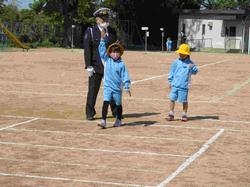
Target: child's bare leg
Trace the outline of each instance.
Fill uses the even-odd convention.
[[[188,120],[187,115],[188,106],[188,102],[184,102],[183,105],[183,111],[181,119],[181,121],[185,121],[184,122]]]
[[[169,121],[173,121],[174,119],[174,112],[175,102],[170,100],[170,104],[169,102],[170,108],[170,112],[168,114],[167,120]]]
[[[173,114],[175,106],[175,102],[170,100],[169,107],[170,105],[170,112],[172,112]]]
[[[183,105],[183,112],[186,113],[187,113],[188,109],[188,102],[184,102]]]

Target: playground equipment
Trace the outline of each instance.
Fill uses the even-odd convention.
[[[2,29],[4,33],[16,46],[21,48],[25,50],[29,50],[29,47],[25,45],[11,32],[7,29],[1,21],[0,22],[0,29]]]

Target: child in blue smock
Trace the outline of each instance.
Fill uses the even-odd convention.
[[[130,88],[131,82],[129,76],[128,71],[123,60],[122,61],[121,57],[124,51],[124,48],[118,43],[114,43],[109,46],[106,51],[105,37],[105,33],[103,30],[101,33],[101,40],[99,46],[99,53],[102,60],[104,64],[104,82],[103,101],[104,99],[102,110],[102,119],[100,124],[97,124],[103,128],[106,128],[106,118],[108,110],[109,105],[112,98],[114,99],[116,105],[117,111],[116,121],[114,122],[113,126],[116,127],[120,126],[122,123],[121,119],[122,111],[121,105],[122,99],[122,94],[123,86],[125,90],[131,97]]]
[[[168,37],[166,43],[166,47],[167,51],[171,51],[172,49],[172,41],[170,37]]]
[[[177,101],[181,103],[183,103],[183,112],[181,118],[182,121],[187,121],[188,99],[189,86],[191,79],[191,75],[198,73],[198,69],[195,65],[190,59],[190,49],[189,45],[185,44],[181,44],[176,52],[179,53],[179,59],[176,59],[171,65],[168,80],[171,90],[169,95],[170,101],[170,111],[168,114],[167,120],[172,121],[174,120],[174,113],[175,101]]]

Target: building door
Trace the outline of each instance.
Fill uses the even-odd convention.
[[[230,26],[229,29],[229,44],[228,44],[230,49],[236,49],[236,27],[234,26]]]

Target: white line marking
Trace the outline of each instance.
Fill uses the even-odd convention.
[[[241,121],[227,120],[223,120],[209,119],[203,119],[201,120],[210,121],[217,121],[225,123],[237,123],[246,124],[250,124],[250,121]]]
[[[23,91],[16,91],[0,90],[1,93],[7,93],[18,94],[41,95],[55,96],[72,97],[84,97],[88,95],[84,94],[80,94],[82,93],[74,94],[70,94],[64,93],[66,94],[60,93],[56,93],[40,92]],[[131,100],[135,100],[150,101],[168,101],[168,99],[164,99],[148,98],[139,98],[135,97],[131,96],[133,97],[123,97],[123,99]],[[213,101],[191,101],[190,99],[189,103],[210,103]],[[88,91],[83,91],[83,93],[87,92]],[[98,96],[101,98],[102,98],[102,96]]]
[[[212,131],[221,130],[219,129],[223,128],[225,127],[217,128],[210,128],[200,127],[188,126],[184,126],[168,125],[160,125],[156,124],[151,126],[159,127],[163,127],[167,128],[165,127],[178,128],[188,129],[201,130],[208,131]],[[247,133],[245,132],[249,133],[250,131],[246,130],[234,129],[227,128],[229,129],[225,129],[225,131],[234,132],[242,132]]]
[[[42,86],[54,86],[69,87],[82,87],[84,86],[84,82],[82,85],[70,84],[66,84],[50,83],[42,83],[34,82],[36,83],[26,82],[22,82],[6,81],[0,81],[0,84],[6,84],[11,85],[9,84],[24,85],[28,85],[35,86],[33,85],[37,86],[35,85]]]
[[[23,124],[30,123],[30,122],[38,120],[38,118],[34,118],[23,122],[17,123],[6,127],[0,128],[0,131],[10,128],[18,126]]]
[[[38,161],[30,160],[18,159],[8,158],[0,157],[0,160],[4,160],[8,161],[19,162],[36,163],[37,165],[37,163],[50,165],[51,164],[67,166],[79,166],[88,167],[88,169],[92,169],[92,168],[96,169],[109,170],[115,170],[136,171],[140,172],[157,173],[162,173],[163,171],[164,170],[150,169],[141,169],[129,167],[119,167],[101,166],[99,163],[98,166],[92,166],[88,164],[72,163],[61,162],[47,161]]]
[[[133,80],[131,84],[135,84],[141,82],[143,82],[149,80],[160,78],[170,75],[168,74],[164,74],[160,75],[144,79],[134,81]],[[198,68],[203,68],[209,66],[218,64],[223,63],[229,61],[229,59],[225,59],[225,60],[218,61],[213,63],[206,64],[204,65],[198,66]]]
[[[169,176],[162,182],[156,187],[164,187],[168,184],[179,174],[184,170],[194,161],[199,157],[208,149],[211,144],[215,142],[215,140],[219,138],[224,131],[224,129],[221,129],[212,137],[204,144],[203,145],[200,149],[186,160],[183,164],[179,166],[175,172],[174,172]]]
[[[214,99],[213,98],[213,102],[217,102],[227,97],[232,95],[248,84],[250,83],[250,78],[248,79],[242,83],[240,84],[234,85],[236,86],[232,87],[234,88],[228,91],[222,96],[218,97]]]
[[[87,96],[83,94],[66,94],[56,93],[40,92],[23,91],[8,91],[0,90],[1,93],[5,93],[20,94],[30,94],[39,95],[43,95],[58,96],[67,96],[74,97],[78,97]]]
[[[137,154],[142,155],[159,156],[180,157],[185,158],[190,156],[184,155],[171,154],[165,153],[159,153],[149,152],[131,151],[121,151],[105,149],[98,149],[82,148],[70,147],[60,146],[44,145],[34,144],[24,143],[8,142],[0,141],[0,144],[5,145],[23,146],[37,147],[46,148],[62,149],[69,150],[85,151],[96,152],[103,152],[112,153],[129,154]]]
[[[220,64],[231,60],[232,59],[226,59],[212,63],[206,64],[199,66],[197,67],[200,69],[208,66]],[[232,62],[233,62],[233,61],[232,60]]]
[[[133,97],[121,97],[124,99],[131,100],[135,100],[150,101],[164,101],[166,102],[170,100],[166,97],[166,99],[162,98],[144,98],[140,97],[142,98],[135,97],[131,96]],[[211,102],[210,100],[206,101],[201,101],[195,100],[191,101],[193,100],[189,100],[189,103],[211,103]]]
[[[93,136],[116,137],[120,138],[137,139],[151,139],[162,140],[177,141],[181,141],[188,142],[186,141],[193,142],[203,142],[206,140],[202,140],[186,139],[170,138],[164,137],[148,136],[144,136],[128,135],[124,135],[108,134],[94,133],[90,133],[72,132],[65,131],[43,130],[35,130],[31,129],[17,128],[12,128],[8,130],[12,130],[17,131],[36,132],[49,133],[66,134],[80,135],[84,136],[88,136],[95,137]]]
[[[85,120],[71,119],[54,118],[38,117],[23,116],[5,115],[0,115],[0,117],[7,118],[23,118],[25,119],[38,118],[42,120],[57,121],[74,122],[79,122],[86,123],[84,122],[91,123],[97,123],[98,120],[92,121]],[[213,131],[221,129],[219,128],[212,128],[196,127],[190,126],[190,127],[185,125],[185,126],[167,125],[166,124],[160,125],[160,123],[156,123],[158,124],[148,125],[151,127],[163,127],[180,128],[193,129],[202,130],[206,130]],[[232,121],[222,120],[204,119],[200,119],[203,120],[214,122],[230,123],[234,123],[249,124],[250,122],[248,121]],[[250,132],[250,131],[237,129],[230,129],[228,128],[224,130],[226,131],[239,132]],[[113,124],[113,122],[106,122],[109,124]]]
[[[56,177],[43,176],[33,175],[20,174],[4,173],[0,173],[1,176],[19,177],[28,178],[40,179],[45,180],[49,180],[68,181],[84,183],[92,183],[97,184],[112,185],[123,186],[140,187],[145,186],[143,185],[134,184],[118,183],[109,182],[97,181],[91,180],[75,179],[70,178]],[[154,187],[152,186],[146,186],[149,187]]]
[[[146,81],[159,78],[164,77],[169,75],[167,74],[162,74],[162,75],[150,77],[150,78],[143,79],[134,81],[133,80],[131,84],[136,84],[137,83]]]
[[[23,94],[27,94],[42,95],[59,96],[63,96],[78,97],[82,97],[87,95],[85,95],[80,93],[78,94],[70,94],[52,93],[39,92],[21,91],[5,91],[1,90],[0,92],[3,93]],[[167,74],[163,74],[161,75],[155,76],[139,80],[132,81],[131,84],[135,84],[137,83],[146,81],[161,78],[169,75]],[[222,63],[230,60],[226,59],[226,60],[222,60],[214,63],[205,64],[205,65],[198,66],[198,68],[201,68],[213,65]],[[193,101],[196,103],[210,103],[215,101]],[[140,99],[138,98],[129,98],[125,97],[125,99]],[[143,98],[142,100],[148,100],[147,98]],[[51,85],[55,85],[54,84],[51,84]],[[56,85],[58,85],[59,84],[55,84]]]

